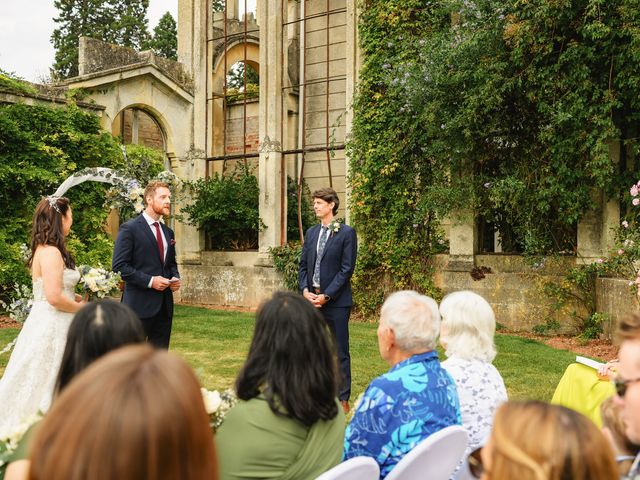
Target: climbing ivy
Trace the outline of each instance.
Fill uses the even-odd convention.
[[[349,149],[354,223],[363,241],[355,280],[358,297],[375,307],[370,288],[381,275],[390,288],[416,288],[435,293],[428,260],[442,245],[442,220],[456,211],[466,211],[493,224],[499,230],[505,247],[531,255],[544,255],[575,250],[576,222],[593,206],[592,191],[598,187],[614,198],[629,181],[625,173],[636,169],[638,125],[640,118],[640,0],[527,0],[492,0],[425,2],[417,0],[366,0],[360,4],[359,33],[362,61]],[[623,154],[619,165],[610,161],[609,148],[620,144]]]

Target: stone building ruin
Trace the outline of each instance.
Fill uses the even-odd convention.
[[[332,185],[342,200],[338,216],[349,220],[348,166],[344,146],[351,125],[351,103],[358,76],[357,13],[356,0],[257,0],[257,12],[248,12],[245,2],[227,0],[222,11],[213,12],[211,0],[179,0],[178,23],[178,63],[145,52],[138,52],[81,37],[79,76],[65,81],[66,88],[81,88],[94,103],[103,127],[127,141],[159,147],[166,152],[166,165],[182,178],[192,180],[227,171],[239,160],[253,166],[260,184],[260,216],[267,227],[259,234],[258,252],[224,252],[207,250],[204,235],[193,227],[179,223],[175,224],[183,283],[181,300],[186,303],[255,307],[273,291],[282,287],[282,280],[271,265],[268,249],[286,243],[287,177],[305,181],[311,189]],[[476,290],[492,303],[500,323],[516,329],[527,329],[549,317],[551,310],[538,285],[545,279],[560,279],[564,269],[581,261],[592,261],[606,253],[613,240],[611,230],[619,221],[619,205],[594,191],[595,211],[579,223],[577,232],[578,258],[568,257],[558,264],[535,272],[517,255],[483,252],[478,239],[478,223],[470,212],[458,212],[445,223],[451,251],[436,258],[436,282],[445,292],[462,289]],[[600,280],[597,295],[598,311],[609,312],[614,319],[633,307],[626,282]],[[259,96],[245,88],[232,91],[228,83],[229,70],[239,65],[255,70],[259,78]],[[492,271],[479,281],[473,280],[468,271],[484,265]],[[612,145],[610,153],[615,160],[620,154]]]

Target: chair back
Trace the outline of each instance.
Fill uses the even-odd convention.
[[[465,452],[468,442],[467,432],[461,425],[453,425],[445,428],[429,436],[403,457],[385,478],[389,480],[448,480],[451,476],[460,462]]]
[[[358,456],[345,461],[329,470],[315,479],[317,480],[379,480],[379,467],[376,461],[370,457]]]

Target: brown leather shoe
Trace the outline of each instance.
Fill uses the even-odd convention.
[[[349,402],[346,400],[341,400],[340,402],[342,406],[343,410],[345,414],[349,413],[350,409]]]

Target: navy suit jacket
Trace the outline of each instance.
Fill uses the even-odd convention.
[[[112,270],[120,273],[125,283],[125,287],[122,301],[136,312],[140,318],[149,318],[156,315],[165,301],[168,314],[172,317],[173,305],[173,295],[169,288],[161,292],[148,287],[152,276],[162,276],[168,278],[179,277],[176,259],[175,241],[174,232],[164,224],[160,224],[168,244],[166,256],[164,263],[160,259],[156,238],[144,217],[141,215],[121,225],[115,244],[112,265]]]
[[[340,224],[340,229],[336,232],[331,234],[325,246],[320,265],[320,292],[332,298],[324,305],[328,307],[352,307],[352,293],[350,280],[355,268],[357,253],[357,238],[355,230],[348,225]],[[301,293],[306,287],[309,291],[313,291],[312,279],[317,253],[318,238],[321,230],[321,225],[319,224],[310,228],[306,233],[299,266],[298,282]]]

